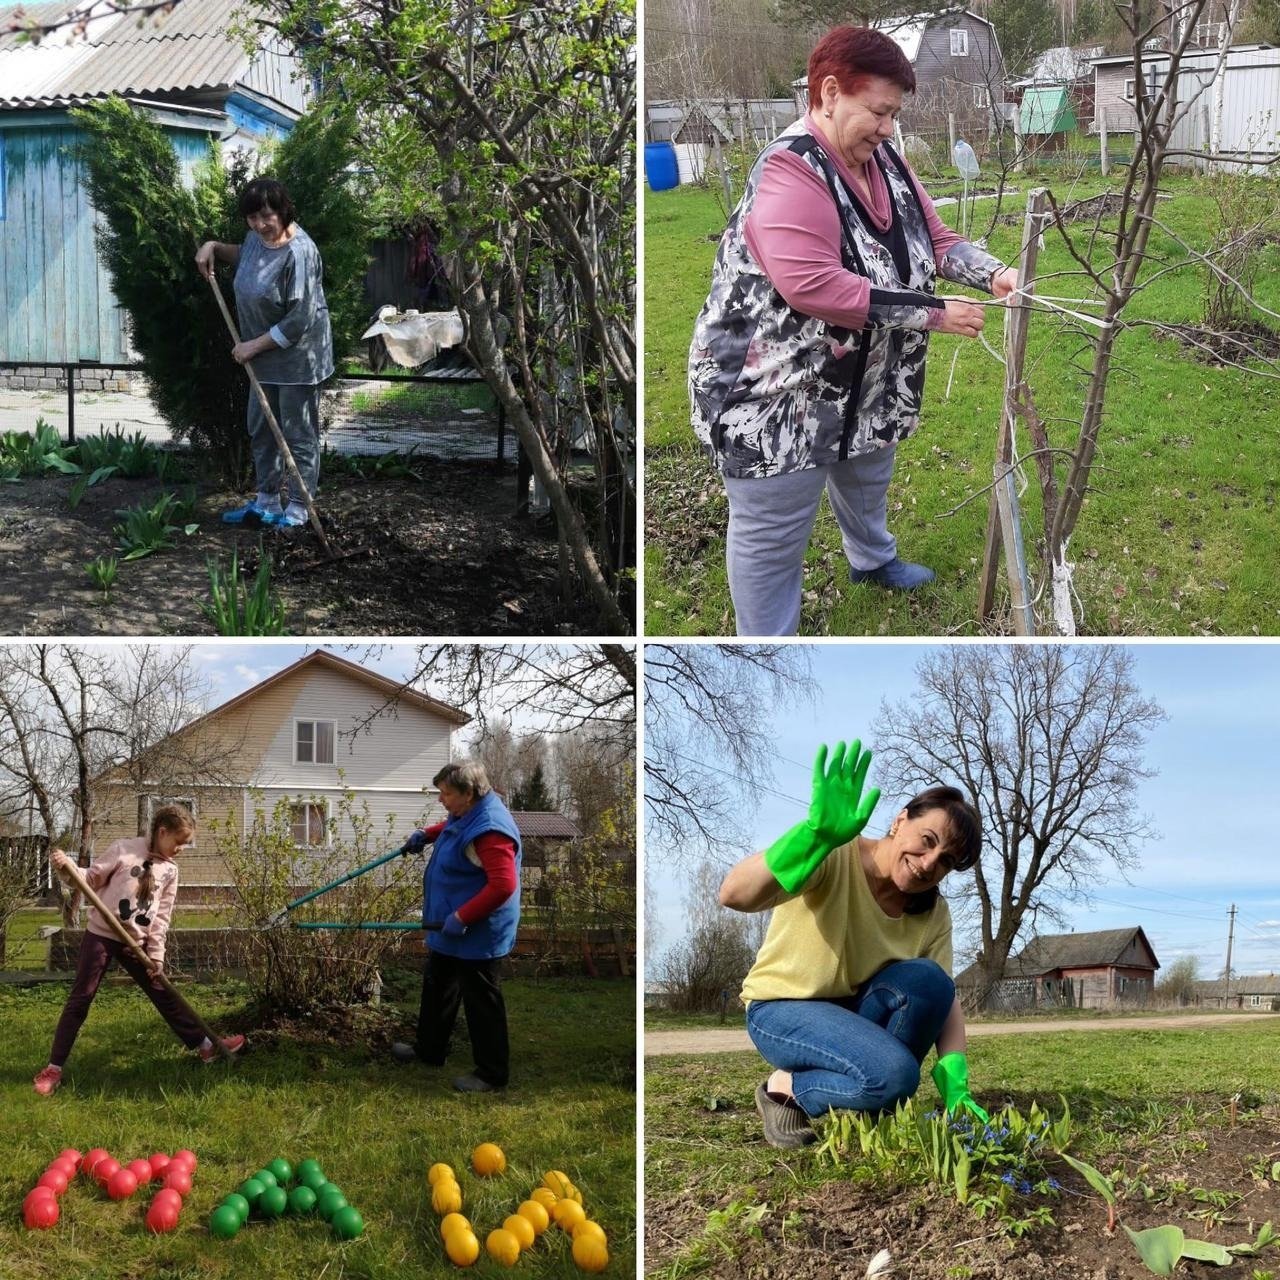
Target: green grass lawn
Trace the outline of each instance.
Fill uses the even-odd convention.
[[[1123,333],[1117,345],[1093,486],[1070,548],[1083,612],[1082,635],[1280,634],[1280,585],[1273,570],[1278,436],[1273,382],[1194,361],[1181,345],[1140,327]],[[977,580],[987,515],[986,495],[947,515],[990,481],[1002,387],[1002,368],[977,342],[934,335],[920,431],[901,447],[888,501],[902,555],[934,566],[939,582],[908,597],[850,586],[835,520],[824,500],[806,561],[803,634],[976,634]],[[689,422],[685,364],[694,319],[706,296],[722,215],[712,194],[695,186],[647,194],[645,239],[646,627],[648,634],[727,634],[734,630],[723,560],[727,506],[718,477],[696,448]],[[1037,405],[1056,447],[1072,444],[1082,405],[1081,341],[1039,315],[1032,323],[1026,369]],[[1201,320],[1204,274],[1188,270],[1162,277],[1133,302],[1126,318],[1196,325]],[[1191,179],[1169,179],[1159,217],[1193,244],[1207,246],[1214,206]],[[1026,189],[1045,180],[1022,177],[1005,207],[1011,218],[992,235],[990,249],[1008,262],[1017,256]],[[1264,248],[1257,292],[1263,304],[1280,311],[1280,244]],[[1022,498],[1024,538],[1034,571],[1040,514],[1034,474]],[[1039,277],[1073,269],[1060,237],[1049,235],[1039,259]],[[1171,236],[1155,232],[1149,250],[1159,265],[1178,253]],[[1072,296],[1083,292],[1079,279],[1059,278],[1041,291]],[[1100,193],[1104,182],[1095,172],[1073,188],[1076,199]],[[1002,342],[998,311],[987,323],[987,338],[998,351]]]
[[[241,1061],[206,1066],[184,1051],[133,987],[103,989],[67,1066],[63,1088],[48,1100],[33,1093],[31,1077],[44,1060],[67,987],[0,991],[0,1183],[0,1277],[27,1280],[189,1277],[265,1280],[347,1276],[378,1280],[449,1273],[425,1175],[436,1160],[453,1164],[463,1189],[464,1207],[482,1243],[551,1168],[565,1171],[583,1193],[585,1207],[609,1235],[609,1274],[627,1276],[636,1272],[634,981],[543,980],[506,983],[514,1071],[509,1091],[489,1097],[463,1096],[450,1088],[449,1073],[399,1065],[355,1035],[347,1048],[280,1035],[260,1034]],[[62,1200],[62,1220],[47,1233],[22,1227],[20,1201],[60,1148],[97,1145],[123,1161],[188,1146],[200,1157],[194,1185],[176,1233],[153,1238],[142,1224],[147,1195],[116,1205],[80,1177]],[[275,1157],[316,1157],[367,1222],[364,1238],[343,1245],[319,1219],[251,1220],[232,1241],[216,1240],[206,1229],[211,1208],[250,1174]],[[184,988],[202,1014],[224,1030],[244,1025],[244,988],[228,984]],[[527,1276],[576,1276],[567,1237],[554,1225],[518,1263]],[[481,1180],[470,1170],[469,1153],[480,1141],[497,1141],[510,1162],[504,1176]],[[464,1037],[456,1042],[449,1066],[466,1071],[471,1061]],[[482,1253],[474,1271],[490,1276],[504,1270]]]
[[[763,1144],[752,1092],[769,1070],[755,1052],[646,1059],[645,1179],[647,1236],[654,1248],[646,1274],[671,1279],[697,1273],[733,1275],[739,1251],[752,1247],[743,1207],[767,1206],[769,1241],[779,1241],[778,1265],[821,1266],[815,1243],[860,1240],[861,1265],[882,1244],[890,1244],[896,1258],[913,1257],[922,1240],[931,1260],[901,1274],[939,1276],[1060,1274],[1092,1277],[1105,1263],[1108,1275],[1130,1277],[1131,1248],[1121,1234],[1103,1244],[1100,1229],[1106,1210],[1077,1177],[1074,1190],[1047,1204],[1058,1224],[1078,1220],[1065,1234],[1055,1224],[1034,1227],[1012,1250],[1063,1259],[1062,1270],[943,1269],[969,1260],[945,1253],[958,1240],[998,1240],[1002,1232],[929,1185],[897,1182],[866,1155],[835,1165],[811,1148],[783,1153]],[[968,1051],[972,1091],[990,1111],[1011,1102],[1025,1115],[1033,1102],[1058,1117],[1065,1097],[1073,1116],[1072,1154],[1120,1177],[1121,1219],[1140,1225],[1177,1219],[1187,1222],[1187,1234],[1231,1243],[1246,1238],[1275,1210],[1277,1188],[1269,1175],[1275,1152],[1280,1076],[1274,1025],[1245,1024],[1202,1029],[1011,1034],[973,1039]],[[863,1198],[858,1217],[838,1222],[829,1212],[856,1194]],[[916,1101],[927,1109],[937,1106],[936,1090],[926,1077]],[[876,1204],[886,1213],[898,1208],[901,1234],[881,1226]],[[1231,1097],[1237,1098],[1237,1124],[1231,1124]],[[845,1273],[861,1275],[853,1255]],[[1224,1273],[1249,1279],[1247,1268]],[[789,1230],[796,1243],[787,1256]]]

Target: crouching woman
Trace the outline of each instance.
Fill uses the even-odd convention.
[[[937,887],[948,874],[973,867],[981,848],[980,816],[957,789],[936,785],[907,802],[880,839],[862,836],[880,791],[863,789],[871,758],[855,740],[848,750],[839,742],[828,765],[826,746],[817,751],[809,818],[731,869],[720,888],[721,905],[746,912],[774,909],[769,930],[742,989],[749,1035],[774,1072],[755,1091],[767,1142],[778,1147],[799,1147],[816,1139],[810,1120],[833,1108],[877,1112],[915,1094],[923,1063],[935,1045],[938,1059],[932,1074],[949,1112],[962,1107],[987,1120],[968,1091],[965,1021],[952,979],[952,928],[949,910]]]

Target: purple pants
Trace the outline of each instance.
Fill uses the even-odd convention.
[[[85,1021],[102,979],[113,961],[118,961],[148,997],[174,1033],[190,1049],[197,1048],[205,1039],[204,1033],[167,988],[149,976],[145,967],[132,950],[126,949],[120,941],[99,936],[86,930],[82,939],[74,982],[56,1028],[49,1062],[55,1066],[63,1066]]]

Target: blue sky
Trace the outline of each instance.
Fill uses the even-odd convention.
[[[1238,973],[1280,972],[1280,824],[1269,808],[1280,789],[1280,645],[1202,642],[1130,644],[1135,678],[1144,695],[1160,703],[1169,718],[1147,738],[1146,760],[1157,775],[1139,784],[1139,805],[1160,837],[1141,849],[1141,865],[1126,884],[1111,870],[1096,885],[1092,905],[1068,906],[1068,927],[1081,931],[1141,925],[1164,966],[1187,952],[1199,956],[1201,977],[1216,977],[1225,959],[1230,904],[1238,906],[1232,967]],[[934,645],[860,644],[812,645],[814,674],[823,691],[815,706],[789,710],[772,724],[778,756],[769,791],[761,789],[751,848],[759,848],[804,816],[815,745],[865,733],[875,720],[882,702],[906,698],[915,690],[914,665]],[[668,946],[684,933],[683,884],[666,873],[650,881],[658,918],[657,948]],[[872,831],[894,798],[886,796],[872,821]]]

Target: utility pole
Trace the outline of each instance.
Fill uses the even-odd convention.
[[[1224,971],[1224,1008],[1228,1007],[1230,991],[1232,949],[1233,949],[1234,923],[1237,907],[1232,903],[1229,913],[1229,932],[1227,945],[1226,960]]]

